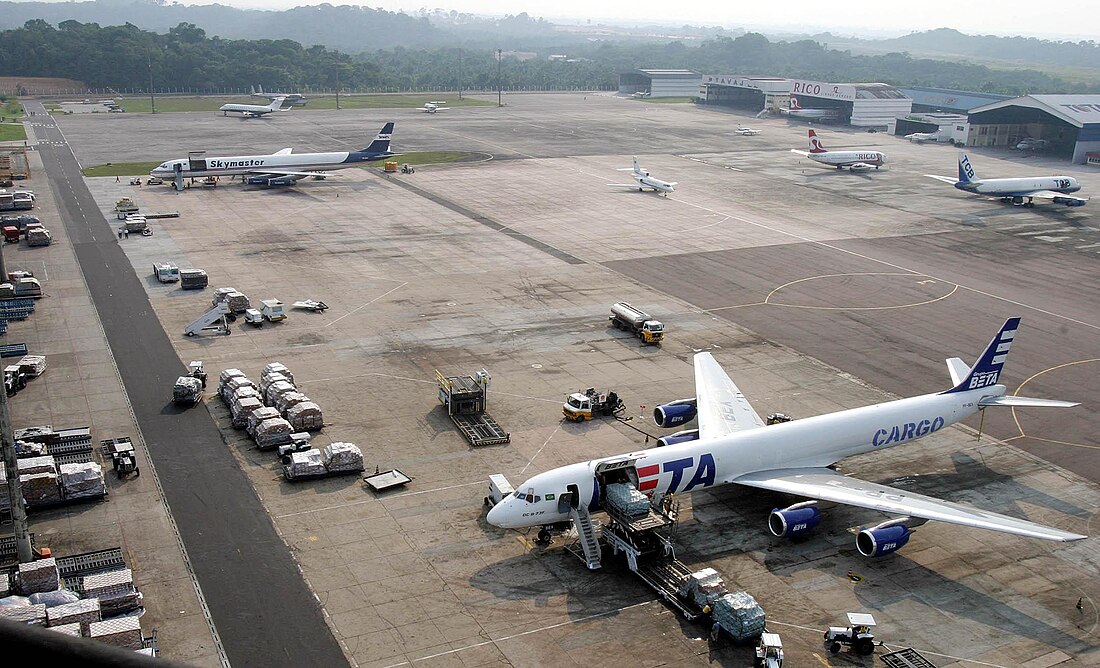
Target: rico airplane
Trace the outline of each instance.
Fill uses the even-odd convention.
[[[288,111],[288,109],[282,109],[282,104],[285,98],[283,97],[275,97],[269,105],[257,105],[234,103],[229,103],[222,105],[219,109],[226,116],[230,113],[241,113],[244,118],[254,118],[281,111]]]
[[[356,151],[293,154],[292,148],[286,148],[269,155],[263,155],[178,159],[165,162],[151,171],[149,175],[166,179],[176,179],[177,188],[182,187],[182,178],[242,175],[248,184],[274,186],[294,185],[301,178],[312,177],[322,179],[329,175],[321,170],[335,170],[354,167],[364,163],[399,155],[390,151],[390,144],[394,126],[393,121],[385,124],[372,143],[366,147]]]
[[[932,520],[1056,541],[1076,541],[1086,536],[843,475],[831,466],[848,457],[900,445],[932,434],[991,406],[1073,407],[1075,403],[1008,395],[998,380],[1021,319],[1008,319],[972,368],[956,357],[946,360],[953,386],[948,390],[766,426],[738,388],[708,352],[694,355],[696,397],[657,406],[653,420],[661,427],[680,426],[698,415],[698,429],[676,433],[660,440],[661,447],[564,466],[537,475],[518,486],[516,492],[493,507],[487,517],[489,523],[502,528],[542,527],[540,538],[548,537],[550,527],[570,520],[570,503],[583,503],[592,511],[602,508],[607,484],[624,482],[651,496],[711,489],[730,483],[810,499],[771,511],[767,526],[774,536],[791,537],[809,532],[822,520],[818,501],[851,505],[895,516],[874,526],[860,528],[856,535],[856,549],[866,557],[878,557],[897,551],[908,542],[913,528]]]
[[[791,118],[810,121],[832,121],[839,120],[840,115],[840,111],[836,109],[824,108],[803,108],[796,96],[791,95],[789,99],[789,106],[786,108],[779,108],[781,113]]]
[[[299,93],[277,93],[265,92],[261,85],[251,88],[251,96],[263,98],[273,102],[276,97],[284,97],[284,104],[292,106],[304,106],[309,100]]]
[[[648,170],[643,169],[639,166],[638,159],[633,157],[633,168],[622,168],[617,171],[631,171],[636,184],[606,184],[610,187],[629,188],[636,188],[640,191],[650,189],[659,194],[666,195],[673,192],[677,182],[667,182],[651,176]]]
[[[954,185],[958,189],[971,193],[997,198],[1018,206],[1033,207],[1035,198],[1051,200],[1055,203],[1073,207],[1083,206],[1088,202],[1088,198],[1077,197],[1070,194],[1080,190],[1080,185],[1075,178],[1067,176],[1024,177],[1014,178],[979,179],[966,154],[960,153],[958,164],[958,179],[944,176],[930,175],[925,176]]]
[[[882,152],[868,149],[862,150],[828,151],[823,145],[813,129],[808,130],[809,152],[792,148],[790,152],[802,155],[820,163],[841,169],[847,167],[852,171],[866,171],[873,167],[877,169],[887,162],[887,156]]]

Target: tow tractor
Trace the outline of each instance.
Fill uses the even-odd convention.
[[[843,645],[848,647],[857,653],[865,656],[873,654],[875,643],[871,630],[876,624],[872,615],[867,613],[856,613],[848,612],[847,616],[850,627],[830,627],[824,634],[824,640],[830,652],[834,654],[839,653]]]
[[[782,668],[784,657],[781,638],[778,634],[766,632],[761,634],[760,639],[755,649],[754,660],[754,668]]]
[[[610,416],[622,411],[625,407],[622,401],[614,390],[603,393],[598,392],[595,388],[589,388],[583,393],[571,393],[561,409],[565,418],[578,423],[593,419],[596,415]]]
[[[140,477],[140,471],[137,464],[135,449],[129,436],[101,441],[101,446],[103,453],[111,458],[114,471],[119,479],[132,473]]]
[[[196,405],[201,399],[203,390],[206,386],[207,376],[202,361],[191,361],[188,367],[188,375],[178,377],[173,390],[173,403],[180,405]]]

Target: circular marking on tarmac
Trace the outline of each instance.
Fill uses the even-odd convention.
[[[885,310],[921,306],[934,303],[950,297],[959,289],[958,285],[933,279],[921,274],[905,272],[866,272],[819,275],[800,279],[786,283],[772,290],[764,300],[764,304],[789,308],[850,311]],[[816,285],[807,290],[798,290],[803,283],[827,281],[834,287],[816,290]],[[822,296],[831,294],[841,298],[829,302]],[[786,301],[781,301],[780,293],[785,292],[789,296]],[[853,304],[835,303],[855,299]]]
[[[1100,446],[1035,436],[1028,434],[1022,426],[1016,407],[1011,407],[1014,423],[1020,435],[1003,440],[1009,441],[1024,438],[1051,444],[1088,449],[1100,449]],[[1024,387],[1033,380],[1049,372],[1055,371],[1084,364],[1093,364],[1100,363],[1100,358],[1090,358],[1066,363],[1045,369],[1034,374],[1022,382],[1011,395],[1019,396]]]

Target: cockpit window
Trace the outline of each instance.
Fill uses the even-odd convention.
[[[520,490],[515,492],[514,497],[525,501],[528,503],[536,503],[542,500],[540,496],[534,494],[533,488],[530,488],[526,491]]]

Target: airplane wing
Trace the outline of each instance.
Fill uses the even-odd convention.
[[[287,155],[292,154],[293,147],[289,147],[280,150],[273,154],[274,155]]]
[[[635,189],[636,188],[647,187],[637,183],[632,184],[606,184],[607,186],[612,187],[618,187]]]
[[[306,171],[300,171],[276,169],[258,169],[256,170],[251,170],[247,173],[257,175],[284,176],[290,176],[299,178],[312,177],[327,177],[332,175],[324,172]]]
[[[1025,536],[1063,542],[1084,539],[1083,535],[1068,532],[1008,516],[990,512],[883,485],[848,477],[827,468],[793,468],[756,472],[735,478],[733,482],[752,487],[871,509],[887,513],[940,521]]]
[[[1022,196],[1053,200],[1056,198],[1082,202],[1087,202],[1089,198],[1081,198],[1049,190],[1042,190],[1025,193],[1021,193]]]
[[[801,155],[805,157],[809,157],[810,153],[807,151],[800,150],[796,149],[790,149],[791,152],[797,154]]]
[[[697,407],[700,439],[704,439],[726,435],[738,431],[765,426],[764,422],[754,410],[742,393],[715,360],[710,353],[699,353],[694,356]]]
[[[953,185],[958,182],[958,178],[942,176],[937,175],[925,174],[924,176],[938,180]]]

